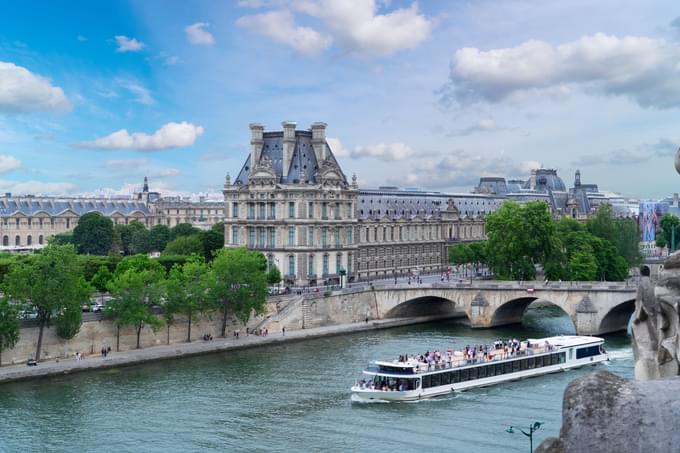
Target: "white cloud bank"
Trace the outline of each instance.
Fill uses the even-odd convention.
[[[78,188],[75,184],[68,182],[53,182],[35,181],[31,180],[27,181],[22,181],[4,180],[0,179],[0,193],[10,192],[15,195],[19,194],[50,195],[64,195],[73,193]]]
[[[128,150],[151,151],[183,147],[187,147],[193,145],[197,138],[204,133],[204,128],[187,122],[178,123],[172,122],[164,125],[152,134],[142,133],[138,132],[130,134],[127,129],[122,129],[112,133],[104,137],[98,138],[93,141],[81,142],[74,146],[81,148],[111,150]]]
[[[129,52],[136,52],[140,51],[144,48],[145,44],[142,42],[134,38],[129,38],[123,35],[118,35],[114,37],[114,38],[118,47],[117,46],[116,52],[122,53]]]
[[[15,157],[10,155],[0,155],[0,173],[7,173],[17,169],[21,167],[21,161]]]
[[[314,55],[320,53],[335,41],[349,53],[366,56],[388,56],[400,51],[417,47],[429,37],[434,26],[433,21],[420,13],[416,2],[407,8],[400,8],[384,14],[379,13],[378,3],[374,0],[299,0],[289,4],[290,8],[320,21],[324,31],[322,32],[313,28],[296,25],[294,16],[290,10],[278,10],[256,15],[244,16],[237,20],[237,24],[269,37],[275,41],[286,45],[303,54]]]
[[[568,94],[576,89],[606,95],[626,96],[643,107],[669,108],[680,106],[680,44],[675,42],[645,37],[626,36],[622,38],[599,33],[558,45],[536,40],[529,40],[515,47],[496,49],[486,51],[475,48],[463,48],[456,51],[451,63],[449,84],[445,87],[443,100],[462,104],[481,101],[493,103],[521,96],[533,92]]]
[[[215,44],[215,40],[213,35],[205,29],[210,26],[208,23],[202,22],[198,22],[185,27],[185,32],[190,43],[196,45],[211,45]]]
[[[0,61],[0,112],[13,113],[42,111],[43,112],[54,112],[67,111],[71,109],[71,105],[62,88],[53,86],[48,79],[33,73],[23,67],[7,62]]]
[[[392,143],[388,144],[382,143],[362,146],[358,146],[351,150],[344,147],[340,140],[336,138],[327,138],[328,145],[336,157],[348,157],[353,159],[372,158],[387,162],[399,161],[407,159],[416,155],[415,151],[407,145],[402,143]]]

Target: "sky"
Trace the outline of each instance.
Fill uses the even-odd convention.
[[[581,169],[582,181],[635,198],[658,198],[680,191],[680,177],[673,168],[673,156],[680,143],[680,5],[677,1],[423,0],[417,2],[394,0],[159,0],[95,2],[57,1],[10,2],[0,13],[0,192],[77,195],[129,193],[148,175],[151,189],[167,193],[220,193],[227,172],[235,177],[247,156],[250,138],[249,123],[260,122],[269,130],[281,130],[281,121],[296,121],[300,130],[319,120],[327,123],[328,142],[348,177],[356,172],[361,187],[388,185],[467,193],[482,176],[526,177],[533,167],[555,168],[570,187],[575,169]]]

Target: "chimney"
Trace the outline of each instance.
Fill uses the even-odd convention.
[[[291,164],[293,154],[295,146],[295,135],[296,123],[289,121],[285,121],[281,123],[284,131],[283,140],[282,177],[285,178],[288,176],[288,171]]]
[[[260,154],[263,144],[263,134],[264,128],[262,124],[258,123],[252,123],[249,125],[251,132],[251,136],[250,167],[252,168],[257,164],[259,160]]]
[[[316,122],[311,125],[312,137],[312,144],[315,154],[318,165],[325,160],[327,156],[326,145],[326,130],[327,124],[322,122]]]
[[[673,196],[672,206],[676,208],[680,207],[679,206],[679,195],[678,193],[674,193]]]

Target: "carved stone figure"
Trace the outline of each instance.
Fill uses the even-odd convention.
[[[678,334],[680,319],[679,315],[680,295],[680,252],[676,252],[665,261],[663,270],[655,286],[647,276],[643,276],[638,289],[633,325],[633,344],[635,359],[635,377],[640,380],[646,380],[679,375],[680,365],[680,341]]]

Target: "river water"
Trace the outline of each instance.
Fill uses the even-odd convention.
[[[348,389],[368,361],[408,353],[491,342],[498,337],[538,337],[573,332],[573,324],[560,310],[548,307],[528,311],[523,325],[479,331],[449,321],[353,334],[261,348],[25,382],[0,386],[0,451],[107,452],[272,451],[276,452],[323,451],[327,452],[432,451],[500,453],[528,451],[528,439],[520,433],[506,434],[507,425],[526,426],[537,420],[545,424],[536,434],[534,447],[546,436],[559,434],[562,396],[568,381],[597,369],[606,369],[625,377],[633,377],[633,360],[630,339],[624,334],[607,337],[606,345],[612,361],[593,367],[519,381],[415,403],[351,403]]]

